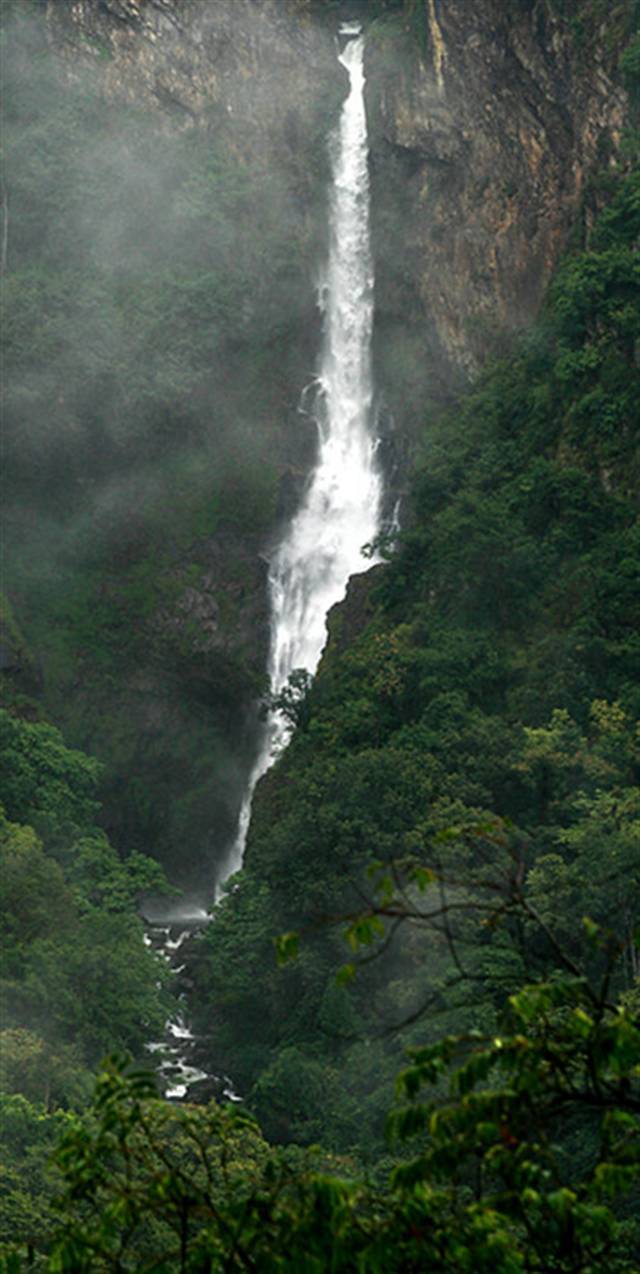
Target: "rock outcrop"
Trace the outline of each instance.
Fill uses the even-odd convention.
[[[382,14],[371,26],[368,65],[377,274],[379,377],[405,425],[413,420],[426,393],[436,399],[473,373],[513,330],[526,325],[537,311],[555,264],[579,215],[588,229],[596,198],[590,188],[592,175],[616,155],[625,118],[626,97],[615,81],[615,30],[563,17],[547,0],[519,0],[470,5],[464,0],[425,0],[420,25],[415,18],[420,8],[389,2],[388,11],[350,0],[329,10],[312,0],[45,0],[49,39],[65,60],[69,76],[92,63],[111,99],[148,104],[164,129],[206,128],[226,138],[242,164],[272,162],[286,171],[290,197],[308,210],[318,198],[318,172],[325,168],[325,139],[343,87],[331,36],[341,16]],[[317,221],[301,233],[310,241],[317,232]]]
[[[155,112],[164,127],[172,130],[197,126],[225,134],[238,147],[238,159],[249,164],[256,155],[275,157],[279,167],[289,161],[303,185],[307,184],[310,141],[318,140],[320,151],[326,131],[327,111],[335,107],[340,95],[341,76],[335,65],[332,43],[324,26],[293,17],[291,0],[138,0],[46,0],[46,14],[50,41],[64,59],[70,76],[84,65],[92,64],[110,98],[146,106]]]
[[[539,309],[553,269],[573,227],[582,216],[586,233],[598,200],[590,182],[616,155],[625,119],[626,96],[614,80],[615,34],[608,23],[581,34],[545,0],[488,1],[472,6],[465,0],[427,0],[421,39],[401,16],[376,23],[370,36],[369,99],[373,138],[373,202],[378,248],[378,311],[380,356],[396,417],[410,424],[426,398],[446,393],[455,377],[473,375],[486,357],[508,343],[510,333],[530,322]],[[403,356],[401,331],[411,333]]]
[[[236,287],[212,366],[203,358],[192,389],[181,390],[179,353],[170,391],[149,390],[140,455],[157,450],[166,491],[172,496],[173,462],[185,437],[184,489],[165,519],[178,521],[159,555],[132,484],[125,519],[116,501],[107,570],[90,575],[84,602],[71,595],[66,611],[77,628],[67,646],[64,685],[55,643],[43,661],[56,717],[73,742],[108,759],[107,824],[117,844],[162,851],[177,880],[211,880],[211,864],[231,835],[255,740],[255,699],[265,667],[268,636],[265,547],[299,499],[316,444],[314,424],[296,411],[302,389],[313,378],[320,336],[313,281],[326,233],[327,138],[346,86],[334,53],[338,19],[357,14],[371,21],[367,65],[377,307],[375,360],[384,453],[401,489],[407,454],[429,402],[441,403],[538,311],[553,267],[580,217],[586,234],[598,199],[590,179],[614,159],[625,119],[625,96],[614,81],[615,41],[593,28],[578,49],[575,29],[544,0],[424,1],[424,6],[354,0],[328,6],[321,0],[42,0],[36,11],[66,87],[96,81],[117,135],[119,114],[142,112],[163,146],[181,156],[191,135],[216,144],[227,174],[241,173],[247,189],[278,192],[275,207],[239,205],[246,224],[231,244],[251,244],[250,285],[226,274],[224,243],[215,262],[208,249],[208,204],[197,225],[204,242],[193,279],[206,278],[197,302],[216,320],[217,290]],[[76,433],[86,441],[87,460],[71,439],[78,491],[96,493],[87,534],[105,541],[109,499],[100,499],[100,442],[88,394],[78,397]],[[249,456],[257,473],[271,466],[258,513],[248,511],[255,474],[246,482],[247,509],[236,508],[226,477],[225,446],[237,468]],[[190,474],[220,466],[218,519],[188,510]],[[334,641],[345,641],[366,613],[368,582],[360,577],[351,590],[345,617],[332,616]],[[112,443],[106,409],[99,421],[117,492],[124,490],[128,416]],[[107,616],[99,632],[109,643],[102,670],[90,644],[96,606]],[[149,194],[152,224],[162,222],[163,176]],[[180,342],[202,339],[200,310],[192,331],[178,331]],[[61,418],[67,410],[63,384],[50,397]],[[56,417],[47,415],[47,436],[54,450]],[[133,182],[144,211],[144,175]],[[15,661],[15,647],[5,643],[4,661]],[[152,306],[139,322],[160,321]],[[181,300],[188,319],[188,286]]]

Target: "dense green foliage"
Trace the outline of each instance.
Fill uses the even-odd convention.
[[[0,1243],[44,1243],[52,1226],[50,1203],[55,1187],[47,1172],[47,1162],[65,1110],[82,1108],[89,1101],[93,1071],[104,1054],[116,1045],[142,1057],[146,1041],[162,1032],[171,1000],[164,965],[145,947],[138,908],[141,895],[167,888],[162,871],[154,861],[134,852],[123,862],[96,823],[99,768],[95,760],[66,747],[58,731],[47,723],[22,721],[4,710],[0,710],[0,786],[5,808],[0,807],[0,1107],[3,1126],[3,1150],[0,1165]]]
[[[0,1065],[5,1087],[56,1105],[68,1099],[73,1088],[73,1061],[80,1069],[96,1065],[103,1053],[116,1044],[139,1052],[152,1031],[162,1030],[167,1001],[157,989],[164,976],[156,959],[143,947],[141,923],[136,913],[142,895],[165,888],[162,870],[153,860],[134,853],[123,861],[95,825],[98,767],[95,761],[65,746],[58,731],[48,724],[23,722],[2,710],[0,714],[0,778],[4,803],[0,824],[0,885],[1,1015],[5,1041]]]
[[[358,1177],[354,1164],[317,1153],[272,1150],[247,1114],[218,1107],[176,1109],[155,1097],[147,1076],[107,1064],[99,1078],[91,1112],[68,1123],[55,1156],[62,1216],[52,1235],[47,1270],[71,1274],[104,1270],[171,1274],[175,1271],[359,1271],[363,1274],[418,1271],[511,1274],[595,1274],[606,1266],[614,1274],[633,1274],[635,1226],[611,1204],[636,1191],[640,1172],[640,1033],[633,1015],[606,1003],[609,970],[600,988],[579,977],[528,985],[510,999],[502,1033],[486,1038],[479,1032],[445,1038],[415,1051],[398,1084],[400,1102],[389,1123],[392,1137],[407,1143],[408,1155],[385,1184],[383,1171],[377,1183]],[[592,1153],[583,1160],[557,1137],[563,1123],[591,1143]],[[22,1269],[17,1253],[5,1266],[6,1272]]]
[[[117,1048],[139,1060],[167,1013],[166,977],[141,938],[140,895],[163,888],[162,872],[140,850],[153,840],[161,856],[189,837],[196,856],[209,836],[211,766],[224,764],[219,726],[260,683],[254,654],[194,646],[198,618],[179,609],[223,529],[231,545],[238,489],[254,537],[273,518],[273,436],[240,445],[259,398],[265,413],[280,407],[288,338],[304,310],[289,247],[301,225],[257,155],[250,180],[223,138],[186,130],[177,147],[131,108],[126,125],[80,72],[70,89],[34,27],[20,17],[10,45],[7,133],[7,431],[9,580],[31,643],[43,661],[45,696],[75,743],[95,741],[109,768],[67,744],[34,703],[35,665],[8,606],[0,614],[10,684],[0,716],[0,1112],[7,1135],[0,1159],[0,1270],[167,1272],[218,1270],[542,1274],[634,1274],[639,1262],[640,1089],[638,913],[640,905],[640,551],[637,432],[640,421],[640,176],[631,163],[604,177],[609,202],[588,241],[558,271],[542,318],[508,359],[491,366],[451,415],[427,420],[405,529],[381,566],[333,619],[332,643],[314,685],[300,669],[275,705],[297,726],[293,743],[259,791],[246,861],[200,947],[195,1002],[215,1071],[228,1070],[247,1100],[241,1109],[175,1107],[157,1098],[152,1077],[112,1060],[103,1067],[90,1103],[91,1075],[103,1054]],[[603,16],[602,2],[558,3],[583,49]],[[382,0],[369,8],[385,24],[414,22],[417,39],[425,39],[425,6]],[[227,605],[249,586],[245,562],[231,555]],[[637,98],[637,37],[621,58],[621,75]],[[131,710],[143,673],[155,680],[154,709]],[[99,826],[101,785],[109,800],[119,853]],[[259,242],[253,235],[256,187],[271,211]],[[627,38],[632,5],[616,4],[610,20]],[[226,387],[228,366],[246,371],[237,390]]]
[[[554,282],[545,315],[511,359],[491,368],[451,416],[427,422],[409,526],[387,566],[373,576],[369,624],[350,620],[349,602],[334,623],[334,645],[303,705],[294,703],[300,726],[290,749],[258,794],[246,865],[208,934],[211,956],[200,972],[201,1010],[216,1023],[214,1048],[245,1091],[270,1135],[381,1152],[382,1119],[398,1060],[398,1043],[388,1028],[418,1014],[408,1038],[430,1040],[449,1027],[489,1029],[505,995],[532,971],[553,968],[555,956],[548,940],[519,940],[510,922],[488,930],[473,913],[474,904],[521,873],[530,899],[575,959],[583,961],[582,915],[616,931],[624,951],[617,989],[631,988],[637,969],[633,937],[638,905],[638,694],[640,543],[637,519],[640,306],[637,246],[640,229],[638,172],[622,173],[587,249],[568,258]],[[383,948],[398,919],[392,896],[397,886],[408,892],[411,923],[401,923],[387,957],[363,965],[353,986],[333,981],[344,955],[325,918],[370,911],[369,926],[350,934]],[[449,926],[412,899],[423,869],[443,873],[454,905]],[[283,972],[272,968],[270,950],[275,934],[303,929],[299,959]],[[378,887],[392,891],[383,917]]]

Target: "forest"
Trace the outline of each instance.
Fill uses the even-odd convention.
[[[259,696],[266,697],[262,551],[299,496],[313,445],[285,420],[286,387],[312,355],[319,328],[306,272],[323,248],[322,197],[328,170],[316,147],[340,101],[331,84],[309,106],[307,150],[276,170],[268,155],[240,156],[224,129],[162,131],[143,104],[106,102],[97,77],[64,74],[45,34],[46,5],[14,0],[2,17],[6,183],[1,189],[4,216],[3,569],[0,623],[0,1272],[172,1274],[239,1270],[350,1274],[636,1274],[640,1267],[640,238],[640,7],[635,0],[548,3],[578,59],[589,59],[610,8],[608,59],[627,111],[616,154],[603,150],[536,317],[520,330],[493,333],[482,367],[428,398],[405,449],[401,529],[383,529],[328,623],[329,639],[315,678],[294,674],[276,705],[292,724],[291,742],[257,787],[244,861],[189,954],[190,1011],[206,1068],[230,1075],[242,1101],[166,1101],[147,1051],[176,1007],[171,971],[144,939],[144,905],[204,891],[212,825],[228,838],[254,753]],[[393,42],[398,23],[422,59],[429,53],[429,8],[415,0],[370,0],[371,39]],[[291,0],[301,24],[364,6]],[[210,574],[216,576],[216,615],[197,601]],[[268,214],[255,234],[256,194]]]

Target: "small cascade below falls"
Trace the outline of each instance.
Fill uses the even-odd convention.
[[[206,1101],[213,1097],[236,1101],[240,1100],[227,1076],[213,1075],[199,1067],[197,1054],[200,1046],[188,1023],[186,1003],[189,985],[184,979],[187,963],[197,957],[196,945],[211,917],[202,909],[170,913],[165,917],[146,921],[145,942],[167,961],[176,980],[179,1010],[167,1021],[163,1039],[147,1043],[146,1050],[151,1055],[165,1098],[176,1101],[189,1100]]]
[[[329,254],[326,270],[319,287],[319,304],[324,317],[324,347],[319,375],[313,387],[315,416],[319,436],[317,461],[304,500],[270,561],[269,583],[272,621],[269,666],[272,694],[280,693],[294,669],[315,673],[326,639],[326,614],[344,596],[349,576],[364,569],[363,546],[373,540],[380,527],[382,480],[375,456],[371,346],[373,315],[373,270],[370,244],[367,122],[364,101],[364,41],[359,23],[345,23],[340,29],[339,61],[349,74],[350,87],[336,131],[329,139],[332,179],[330,194]],[[222,882],[241,867],[254,788],[288,740],[289,727],[279,714],[273,714],[265,728],[262,745],[241,811],[238,833],[222,873]]]

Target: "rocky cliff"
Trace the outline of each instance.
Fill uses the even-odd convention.
[[[527,325],[538,312],[553,269],[577,223],[587,236],[600,200],[594,180],[616,158],[625,121],[626,97],[616,79],[616,62],[626,29],[623,5],[614,16],[583,4],[582,19],[571,18],[548,0],[492,0],[473,6],[464,0],[425,0],[421,27],[401,13],[376,22],[371,30],[369,76],[373,147],[373,203],[377,229],[379,354],[397,417],[421,417],[425,398],[439,398],[457,376],[473,376],[487,355],[505,348],[513,331]]]
[[[149,105],[165,128],[207,128],[230,140],[243,164],[258,158],[287,169],[292,197],[308,208],[318,193],[313,183],[324,162],[324,138],[343,83],[330,37],[341,16],[371,18],[368,69],[378,267],[378,313],[381,328],[394,318],[417,333],[423,350],[448,365],[429,368],[433,379],[446,381],[457,370],[473,375],[500,333],[525,325],[537,311],[556,262],[579,213],[587,233],[598,204],[591,178],[617,155],[625,119],[626,97],[616,77],[616,56],[626,20],[623,6],[612,16],[586,5],[587,17],[575,19],[548,0],[517,0],[508,7],[496,0],[474,7],[462,0],[426,0],[419,6],[388,0],[388,7],[350,0],[330,6],[307,0],[101,0],[45,0],[50,39],[66,60],[70,75],[82,60],[93,63],[109,96]]]
[[[338,95],[340,82],[327,29],[295,16],[295,0],[156,0],[45,0],[49,40],[65,62],[70,77],[85,63],[92,64],[108,98],[146,105],[166,130],[199,126],[235,140],[242,163],[265,155],[297,175],[300,195],[309,190],[313,175],[307,162],[313,141],[322,146],[328,111]]]
[[[47,324],[31,318],[17,323],[15,442],[8,442],[17,501],[39,501],[44,529],[22,570],[31,522],[10,513],[8,547],[18,563],[7,583],[30,644],[40,658],[51,709],[75,742],[105,758],[107,823],[118,844],[160,852],[178,880],[205,880],[230,834],[252,751],[255,699],[265,664],[267,628],[264,551],[280,519],[294,507],[314,451],[314,426],[296,411],[301,391],[314,374],[320,335],[313,275],[324,248],[326,141],[345,85],[333,42],[338,19],[358,15],[369,23],[368,83],[377,299],[376,364],[395,460],[423,422],[427,402],[445,399],[540,308],[547,280],[577,218],[586,234],[599,197],[592,180],[617,152],[626,102],[615,78],[618,31],[591,18],[581,29],[546,0],[470,5],[463,0],[344,0],[43,0],[34,7],[36,34],[28,39],[21,84],[45,48],[55,68],[57,116],[45,94],[18,112],[11,200],[23,198],[26,230],[9,236],[8,265],[22,304],[36,297]],[[42,279],[63,261],[64,282],[33,284],[39,234],[28,235],[34,194],[47,206],[43,224],[54,237]],[[45,459],[33,466],[34,438],[46,437]],[[24,347],[33,348],[33,366],[24,367]],[[83,356],[69,365],[71,346]]]

